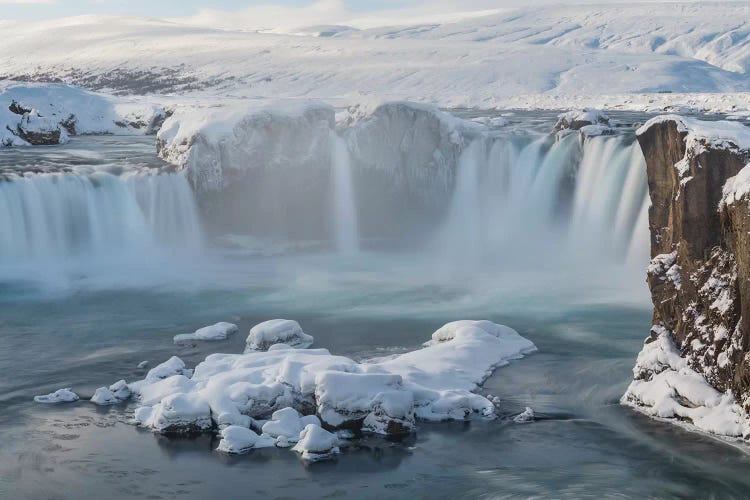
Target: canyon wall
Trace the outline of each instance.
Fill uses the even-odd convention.
[[[706,431],[735,437],[748,434],[747,413],[750,408],[750,359],[747,333],[750,316],[749,259],[750,199],[747,195],[744,179],[749,171],[743,169],[750,159],[750,129],[738,123],[701,121],[674,116],[654,118],[638,130],[637,137],[646,158],[650,199],[649,220],[652,259],[646,276],[654,307],[652,330],[634,368],[634,380],[623,399],[624,403],[632,405],[653,416],[679,419]]]

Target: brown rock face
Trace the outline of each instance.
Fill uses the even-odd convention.
[[[725,182],[739,172],[750,160],[750,153],[730,141],[713,141],[692,133],[677,117],[658,121],[639,131],[638,139],[646,159],[649,189],[652,203],[649,213],[652,259],[647,278],[654,307],[653,325],[666,328],[693,369],[705,376],[708,382],[720,391],[731,390],[746,410],[750,409],[750,359],[747,355],[750,312],[750,200],[744,199],[720,208]],[[640,378],[648,378],[651,374],[640,374]],[[656,339],[654,332],[647,342]]]

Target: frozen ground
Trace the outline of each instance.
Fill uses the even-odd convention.
[[[747,72],[750,67],[750,6],[743,3],[706,2],[694,3],[656,3],[652,2],[515,9],[466,17],[441,16],[413,21],[375,20],[337,19],[338,28],[294,26],[261,28],[242,16],[165,20],[90,16],[29,23],[1,22],[0,67],[4,78],[67,81],[90,88],[131,94],[170,93],[191,94],[203,100],[210,95],[256,98],[318,98],[345,103],[406,99],[431,102],[444,107],[527,108],[607,107],[625,109],[654,109],[692,107],[705,110],[740,111],[749,109],[742,92],[750,90]]]

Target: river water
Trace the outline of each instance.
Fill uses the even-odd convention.
[[[147,177],[166,168],[154,157],[151,139],[84,138],[65,146],[0,152],[0,171],[22,170],[45,165],[45,171],[66,170],[66,175],[105,176],[99,183],[72,186],[74,193],[110,189],[130,211],[129,218],[89,221],[74,241],[41,235],[47,246],[39,256],[19,253],[20,243],[6,244],[0,277],[0,498],[293,498],[349,498],[662,497],[745,497],[750,486],[748,454],[730,444],[649,419],[617,403],[632,377],[631,369],[650,326],[650,304],[642,273],[645,262],[590,260],[588,267],[545,260],[493,266],[481,255],[481,269],[445,265],[455,253],[428,255],[423,251],[303,252],[271,251],[204,244],[197,209],[186,196],[184,178],[140,184],[117,170],[124,165]],[[276,317],[297,319],[319,348],[360,359],[418,348],[444,322],[465,318],[486,319],[511,326],[535,343],[540,351],[496,371],[481,391],[500,398],[498,420],[419,424],[415,435],[399,442],[372,437],[350,444],[335,461],[305,465],[289,450],[267,449],[232,458],[218,453],[214,436],[178,439],[157,436],[128,424],[133,407],[99,408],[84,400],[98,387],[123,378],[136,381],[146,373],[136,365],[148,359],[152,366],[175,354],[192,366],[212,352],[242,352],[246,332],[256,323]],[[217,321],[233,321],[241,333],[223,342],[175,346],[171,337]],[[79,403],[54,406],[35,405],[32,396],[71,386],[83,397]],[[54,206],[93,214],[104,210],[95,195],[86,209],[61,197]],[[536,410],[537,421],[517,425],[511,418],[528,406]],[[129,228],[129,236],[113,245],[107,233],[114,223]],[[156,211],[149,199],[172,200]],[[180,227],[163,242],[164,227]],[[469,217],[463,205],[450,212]],[[39,213],[51,216],[42,202]],[[445,229],[436,239],[445,243]]]

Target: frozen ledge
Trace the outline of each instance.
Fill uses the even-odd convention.
[[[652,417],[672,421],[688,428],[727,438],[737,439],[750,437],[750,420],[733,396],[731,392],[723,393],[712,387],[701,374],[692,369],[685,358],[681,357],[669,331],[657,325],[652,328],[656,338],[645,344],[638,356],[636,364],[633,370],[634,378],[620,402]]]

